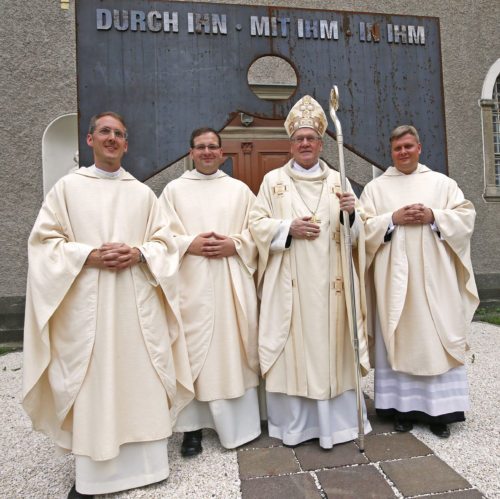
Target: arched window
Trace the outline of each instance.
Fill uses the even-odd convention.
[[[491,67],[484,81],[481,98],[479,102],[481,109],[483,140],[484,182],[484,192],[483,196],[486,201],[493,201],[500,202],[500,58]]]
[[[78,136],[77,113],[72,113],[60,116],[51,122],[47,127],[42,138],[43,191],[45,196],[55,183],[63,176],[78,165],[77,153],[78,151]]]
[[[495,185],[500,187],[500,75],[496,80],[494,88],[493,97],[493,109],[492,113],[493,125],[493,133],[494,153],[495,175]]]

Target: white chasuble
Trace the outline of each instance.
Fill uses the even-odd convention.
[[[90,168],[82,168],[60,180],[48,194],[29,239],[29,268],[25,325],[23,405],[33,422],[34,428],[48,434],[58,446],[97,462],[108,462],[119,456],[121,445],[167,439],[178,412],[194,397],[177,300],[176,281],[178,254],[168,232],[153,192],[122,169],[117,178],[106,178]],[[148,262],[118,271],[84,267],[89,252],[107,242],[121,242],[140,249]]]
[[[322,162],[320,172],[309,175],[294,172],[290,163],[266,175],[251,215],[250,227],[259,249],[259,290],[262,299],[259,328],[259,351],[262,372],[266,379],[266,390],[321,400],[329,399],[355,387],[353,350],[348,325],[350,318],[350,297],[347,305],[348,290],[344,286],[346,265],[339,219],[339,205],[336,192],[340,192],[339,175]],[[316,206],[321,228],[320,236],[314,240],[292,240],[289,250],[271,252],[270,247],[281,221],[310,215]],[[364,292],[360,294],[359,277],[363,279],[364,257],[363,227],[354,227],[360,223],[357,216],[352,230],[359,234],[353,250],[361,359],[364,368],[369,369],[365,333]]]
[[[181,312],[188,348],[197,400],[207,401],[240,397],[248,388],[258,386],[257,329],[257,302],[253,277],[257,262],[257,251],[247,227],[249,210],[255,198],[246,185],[219,171],[208,179],[194,171],[184,173],[180,178],[169,183],[162,194],[160,201],[168,220],[170,229],[178,246],[181,260],[179,274]],[[227,258],[208,258],[188,254],[187,249],[197,234],[213,231],[232,238],[235,243],[237,255]]]
[[[366,216],[365,230],[366,234],[367,264],[374,283],[377,314],[385,344],[389,366],[396,371],[421,376],[439,375],[463,364],[466,345],[466,333],[478,303],[478,297],[470,259],[470,239],[472,235],[475,216],[474,209],[453,180],[420,164],[412,174],[406,175],[391,166],[384,174],[367,185],[360,199]],[[420,202],[433,210],[437,232],[427,224],[396,226],[389,242],[384,242],[384,237],[392,217],[392,213],[403,206]]]
[[[255,197],[246,185],[219,171],[211,175],[204,175],[196,171],[190,171],[168,184],[159,200],[169,222],[169,227],[178,246],[181,260],[179,274],[181,312],[190,360],[196,400],[180,416],[175,431],[190,431],[204,427],[215,428],[223,446],[231,448],[257,437],[260,432],[260,420],[256,388],[259,383],[259,370],[257,348],[257,301],[254,278],[257,262],[257,250],[247,226],[249,212]],[[236,247],[236,255],[224,258],[208,258],[187,253],[188,247],[197,234],[212,232],[231,237]]]

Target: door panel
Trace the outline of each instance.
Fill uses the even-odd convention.
[[[290,143],[287,139],[269,140],[260,139],[256,140],[241,141],[239,140],[225,140],[223,144],[224,155],[232,158],[233,162],[233,176],[247,184],[254,193],[257,194],[264,175],[273,169],[283,166],[290,159]]]

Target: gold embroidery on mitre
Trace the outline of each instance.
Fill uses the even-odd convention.
[[[322,138],[326,131],[327,125],[327,118],[322,108],[317,101],[307,94],[295,104],[290,111],[285,121],[285,128],[290,138],[299,128],[313,128]]]

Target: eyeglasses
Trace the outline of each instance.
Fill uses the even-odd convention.
[[[201,152],[207,149],[210,151],[215,151],[220,149],[221,147],[217,145],[213,144],[206,145],[198,144],[200,145],[195,145],[192,149],[196,150]]]
[[[296,144],[299,144],[305,141],[309,143],[315,143],[321,140],[321,138],[316,136],[305,136],[301,137],[291,138],[290,141]]]
[[[110,137],[112,133],[116,139],[122,140],[126,140],[128,136],[127,132],[124,132],[118,129],[114,130],[108,127],[104,127],[97,130],[96,129],[96,133],[100,136],[104,138]]]

